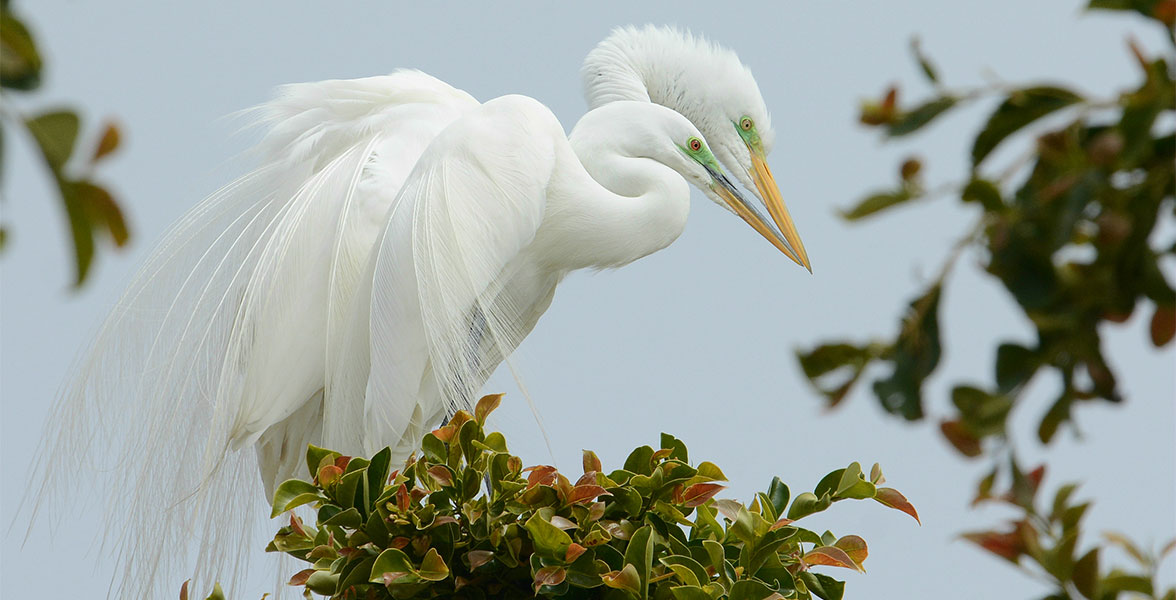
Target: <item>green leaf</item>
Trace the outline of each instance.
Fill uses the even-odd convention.
[[[620,570],[607,573],[601,576],[603,583],[609,587],[630,592],[637,595],[641,596],[640,578],[632,564],[627,564]]]
[[[40,72],[42,68],[42,60],[32,36],[24,24],[6,8],[0,12],[0,43],[3,60],[0,60],[0,87],[29,91],[40,85]]]
[[[299,506],[323,499],[317,487],[310,483],[296,479],[284,481],[275,491],[271,514],[272,518]]]
[[[450,573],[449,569],[440,555],[436,548],[430,548],[423,559],[421,566],[418,572],[418,576],[427,581],[437,582],[446,579]]]
[[[1090,600],[1095,600],[1098,596],[1099,568],[1099,550],[1097,547],[1090,550],[1075,563],[1071,578],[1076,589],[1086,598]]]
[[[78,186],[73,182],[59,176],[55,177],[68,218],[74,246],[76,275],[74,284],[75,288],[80,287],[85,280],[92,262],[94,251],[93,226],[90,221],[89,213],[82,203],[78,200]]]
[[[937,70],[922,50],[920,41],[917,37],[913,37],[910,44],[912,53],[925,77],[932,83],[938,83],[938,75]]]
[[[808,571],[803,571],[798,574],[802,580],[810,591],[825,600],[842,600],[844,593],[844,582],[839,581],[825,575]]]
[[[1002,141],[1036,120],[1065,107],[1069,106],[1082,100],[1080,96],[1068,90],[1052,86],[1039,86],[1013,91],[988,119],[981,133],[975,138],[971,152],[973,167],[978,166]]]
[[[651,475],[652,471],[652,457],[654,453],[653,449],[648,446],[641,446],[633,451],[626,460],[624,464],[624,470],[628,471],[635,474],[646,475]]]
[[[762,582],[756,580],[744,579],[735,582],[731,587],[728,596],[728,600],[763,600],[772,595],[774,591]]]
[[[204,600],[225,600],[225,596],[223,591],[218,581],[217,583],[214,583],[214,587],[212,593]]]
[[[822,511],[828,508],[831,503],[831,497],[827,496],[819,498],[814,494],[810,492],[803,492],[794,499],[788,513],[788,518],[794,521],[811,514]]]
[[[776,515],[783,514],[786,507],[787,507],[790,496],[789,488],[782,481],[779,477],[774,477],[769,487],[767,494],[772,504]]]
[[[420,580],[416,570],[408,556],[400,550],[395,548],[389,548],[382,551],[378,556],[372,568],[369,583],[390,583],[384,575],[391,575],[394,582],[399,583],[413,583]]]
[[[711,596],[701,587],[693,585],[684,585],[671,588],[669,589],[675,600],[712,600]]]
[[[306,462],[308,471],[311,476],[315,476],[328,457],[332,463],[340,454],[336,452],[310,444],[308,444],[306,455]]]
[[[86,214],[91,227],[104,227],[118,247],[125,246],[130,236],[121,210],[109,192],[103,188],[87,181],[79,181],[74,184],[75,199]]]
[[[961,193],[961,199],[965,202],[974,202],[979,203],[987,212],[999,212],[1005,208],[1003,197],[997,185],[987,180],[978,178],[970,180]]]
[[[936,282],[923,295],[911,301],[909,311],[903,322],[899,335],[889,354],[893,367],[892,375],[874,382],[873,389],[885,410],[893,414],[898,414],[909,420],[920,420],[923,416],[921,389],[923,382],[937,367],[941,354],[941,345],[939,333],[938,311],[941,294],[941,282]]]
[[[703,566],[691,557],[682,555],[671,555],[658,559],[661,563],[675,572],[678,576],[680,581],[687,585],[699,586],[709,581],[710,577]]]
[[[1024,384],[1034,375],[1040,364],[1035,351],[1020,345],[1012,343],[1003,343],[998,346],[995,367],[995,377],[999,390],[1003,393],[1008,393]]]
[[[855,221],[878,212],[906,202],[913,198],[909,190],[903,190],[874,193],[861,201],[851,209],[839,211],[842,218],[851,221]]]
[[[531,538],[536,550],[552,558],[561,559],[565,556],[568,548],[572,542],[571,537],[565,532],[552,524],[541,516],[538,511],[526,521],[524,528],[531,534]]]
[[[899,115],[896,120],[888,124],[887,133],[890,137],[900,137],[917,131],[956,105],[957,99],[950,96],[943,96],[927,102],[910,111]]]
[[[837,406],[845,398],[852,387],[860,378],[867,365],[878,357],[879,349],[872,345],[861,347],[845,343],[824,344],[807,353],[797,352],[797,357],[806,376],[814,387],[827,398],[829,408]]]
[[[633,566],[639,578],[638,594],[643,600],[648,597],[648,586],[652,565],[654,544],[652,527],[647,525],[634,532],[629,541],[624,558],[627,567]]]
[[[80,126],[80,119],[73,111],[55,111],[42,114],[36,117],[26,120],[26,125],[40,148],[44,157],[54,171],[58,173],[72,155]]]

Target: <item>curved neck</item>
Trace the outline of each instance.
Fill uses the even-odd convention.
[[[679,174],[655,160],[619,154],[615,151],[593,151],[568,145],[558,151],[555,172],[549,187],[549,199],[545,221],[546,233],[556,249],[552,255],[560,269],[599,268],[619,267],[664,248],[674,241],[683,231],[689,210],[689,186]]]

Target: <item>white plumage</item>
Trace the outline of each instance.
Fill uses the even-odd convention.
[[[585,62],[586,89],[594,107],[568,137],[551,112],[534,100],[512,95],[480,104],[469,95],[421,72],[403,70],[386,76],[285,86],[276,99],[254,111],[267,133],[258,150],[262,166],[201,203],[170,230],[112,312],[54,411],[37,507],[71,494],[78,466],[94,463],[102,473],[96,489],[111,501],[110,539],[125,566],[118,595],[148,597],[166,574],[170,590],[189,572],[201,583],[239,580],[261,507],[257,468],[267,494],[285,478],[300,476],[307,442],[354,454],[370,454],[388,444],[404,457],[446,413],[467,406],[488,376],[534,327],[563,276],[572,269],[618,267],[666,246],[682,232],[688,210],[688,182],[748,222],[795,261],[809,266],[790,219],[781,222],[779,192],[762,162],[772,136],[755,82],[733,54],[675,30],[649,29],[616,31]],[[779,232],[734,190],[702,138],[719,141],[715,154],[764,199]],[[236,524],[192,532],[188,523]],[[200,538],[194,567],[188,552],[192,535]]]

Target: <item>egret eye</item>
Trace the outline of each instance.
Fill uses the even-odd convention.
[[[689,139],[688,146],[690,150],[696,152],[702,149],[702,143],[700,139],[695,137]]]
[[[753,123],[751,118],[744,116],[740,121],[740,127],[745,131],[750,131],[753,127]]]

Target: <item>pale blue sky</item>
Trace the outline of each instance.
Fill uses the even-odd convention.
[[[82,347],[137,265],[171,221],[248,166],[235,159],[249,142],[224,115],[265,100],[279,83],[383,74],[397,67],[419,67],[485,100],[506,93],[528,94],[549,105],[569,130],[584,110],[577,70],[585,53],[615,25],[653,23],[684,25],[735,49],[756,75],[778,131],[771,163],[814,263],[810,276],[698,194],[686,233],[669,249],[615,272],[570,277],[516,360],[544,419],[558,465],[575,471],[581,448],[594,448],[608,464],[618,465],[627,450],[671,431],[689,445],[694,459],[716,461],[732,480],[727,496],[744,499],[779,474],[797,491],[811,488],[820,476],[853,460],[882,463],[889,480],[918,506],[924,526],[875,504],[843,505],[814,519],[813,526],[865,536],[871,548],[867,576],[847,573],[849,598],[1027,598],[1042,595],[1041,585],[955,538],[960,531],[990,526],[1007,513],[966,508],[976,481],[988,465],[957,458],[931,422],[910,426],[882,417],[873,397],[860,391],[838,412],[827,415],[799,372],[792,350],[831,338],[893,335],[899,313],[975,215],[947,199],[907,208],[862,225],[848,226],[833,214],[872,188],[890,184],[899,159],[916,150],[925,160],[930,184],[955,179],[966,171],[966,141],[992,103],[951,114],[925,136],[887,146],[856,123],[857,100],[897,81],[909,100],[928,91],[908,56],[908,38],[918,33],[950,86],[979,84],[987,72],[1014,83],[1052,78],[1101,95],[1136,81],[1138,74],[1123,42],[1130,33],[1153,49],[1165,42],[1135,18],[1082,14],[1076,2],[715,3],[517,3],[509,4],[242,2],[163,3],[38,1],[17,3],[39,36],[50,69],[37,105],[81,100],[91,134],[101,116],[116,114],[125,127],[126,147],[100,171],[128,212],[136,239],[132,250],[116,256],[104,251],[85,290],[71,295],[64,221],[25,139],[10,133],[5,141],[4,216],[11,244],[1,260],[0,383],[3,524],[11,520],[45,415],[76,351]],[[1158,544],[1176,535],[1173,352],[1145,352],[1146,310],[1127,323],[1104,330],[1107,353],[1120,375],[1127,401],[1122,407],[1084,406],[1078,413],[1084,440],[1066,431],[1051,448],[1042,448],[1031,435],[1055,382],[1039,380],[1016,413],[1018,448],[1027,461],[1048,459],[1047,491],[1075,478],[1084,482],[1078,495],[1095,499],[1087,531],[1120,530],[1145,543]],[[1031,330],[969,254],[944,296],[945,359],[927,391],[929,413],[946,414],[948,385],[961,379],[989,380],[995,340],[1031,340]],[[103,597],[113,565],[89,550],[96,529],[80,518],[68,519],[52,539],[41,531],[21,550],[19,536],[4,537],[0,574],[6,597],[33,598],[48,586],[64,597]],[[497,376],[487,389],[509,393],[498,423],[527,462],[551,462],[528,410],[508,377]],[[256,598],[261,594],[237,589],[235,599]],[[1006,147],[994,163],[1017,153]],[[1176,581],[1171,560],[1165,579]]]

